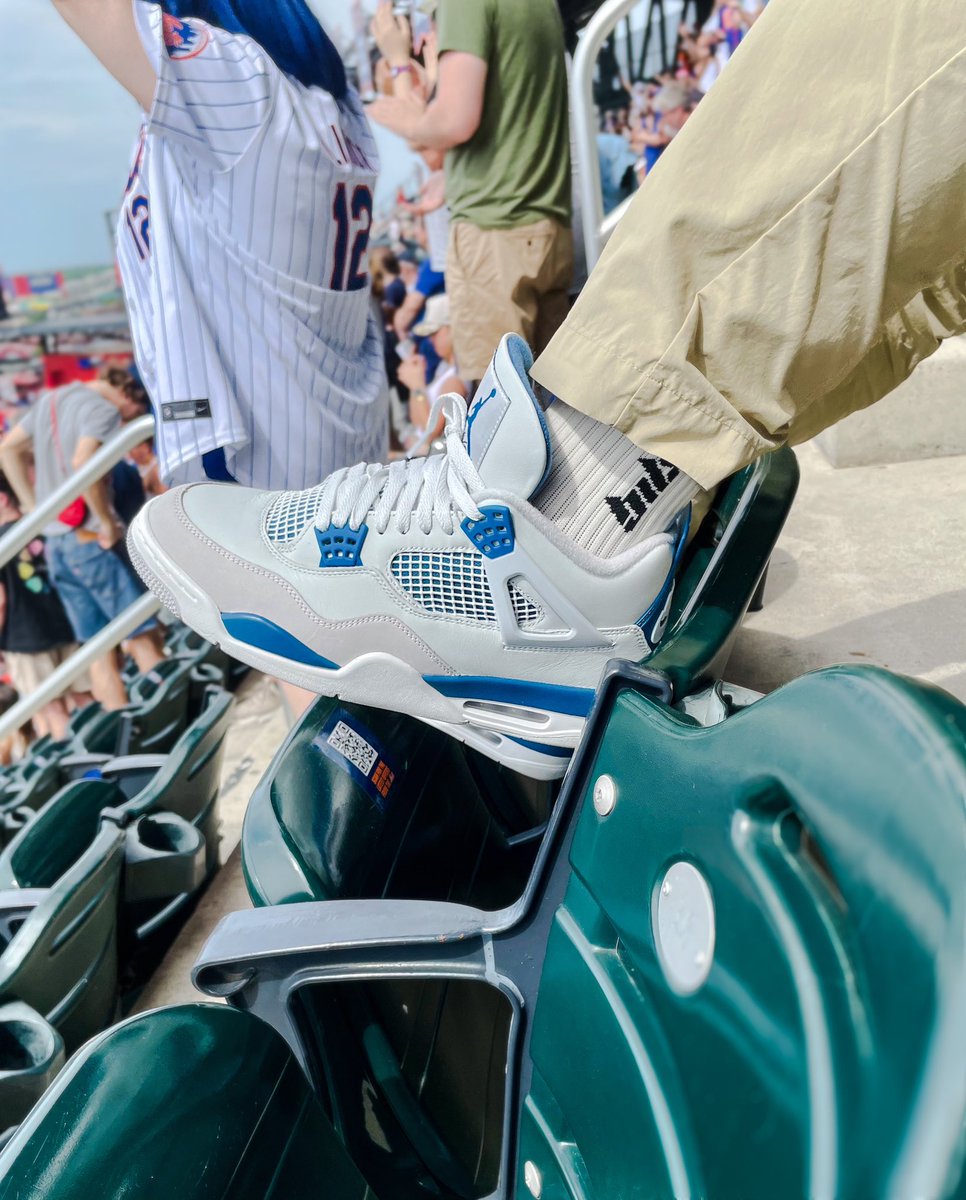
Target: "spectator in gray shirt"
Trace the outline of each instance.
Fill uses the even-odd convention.
[[[101,379],[91,384],[73,384],[44,394],[15,429],[0,442],[0,462],[26,510],[47,499],[75,471],[85,464],[126,420],[142,415],[144,410],[129,374],[117,368],[109,368]],[[128,608],[144,591],[115,549],[124,537],[124,529],[114,509],[106,479],[93,484],[80,500],[70,505],[45,529],[50,576],[62,600],[79,642],[86,642]],[[91,667],[93,695],[108,709],[120,708],[128,702],[116,655],[113,651]],[[156,620],[137,629],[126,645],[142,673],[153,668],[163,658]],[[32,451],[36,469],[36,496],[28,474],[27,461]]]

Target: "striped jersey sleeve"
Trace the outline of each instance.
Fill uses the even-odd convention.
[[[139,33],[159,78],[147,128],[187,156],[214,170],[229,171],[254,143],[270,121],[281,74],[269,55],[248,37],[230,33],[194,18],[177,18],[163,12],[158,5],[140,0],[132,0]]]

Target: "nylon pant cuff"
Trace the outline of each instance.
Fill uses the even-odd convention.
[[[646,372],[574,326],[571,317],[537,361],[530,374],[539,384],[579,411],[616,428],[644,450],[673,464],[707,490],[782,443],[761,437],[697,371],[690,380],[657,364]]]

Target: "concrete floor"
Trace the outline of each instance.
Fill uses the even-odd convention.
[[[219,805],[222,824],[221,860],[224,864],[141,997],[135,1011],[144,1011],[171,1004],[192,1002],[203,998],[193,988],[190,979],[191,969],[207,937],[223,915],[250,906],[241,868],[240,839],[245,812],[253,790],[287,733],[289,725],[281,698],[275,685],[263,676],[252,672],[236,693],[236,707],[226,745],[224,773]]]
[[[966,457],[939,458],[914,463],[834,469],[814,444],[798,449],[803,477],[798,497],[772,562],[763,611],[747,617],[727,673],[729,681],[766,693],[807,671],[838,662],[869,662],[934,682],[966,702]],[[190,970],[205,939],[223,914],[249,906],[237,847],[245,808],[254,787],[286,733],[287,721],[275,686],[255,675],[242,688],[230,736],[221,806],[224,823],[223,853],[226,863],[142,998],[140,1010],[201,999],[190,984]]]
[[[766,692],[809,670],[839,662],[870,662],[938,684],[966,702],[966,457],[950,457],[898,464],[834,469],[812,443],[798,449],[803,482],[772,562],[763,611],[748,616],[727,671],[729,681]]]

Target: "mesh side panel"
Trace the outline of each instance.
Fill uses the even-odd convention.
[[[265,524],[265,532],[269,539],[277,544],[286,544],[297,540],[304,530],[307,524],[314,519],[317,512],[322,488],[318,486],[301,492],[282,493],[273,502],[266,513]]]
[[[481,555],[470,552],[413,553],[403,552],[393,558],[390,568],[393,576],[399,585],[415,603],[434,614],[463,617],[486,623],[494,623],[496,618],[491,592],[483,570]]]
[[[518,624],[522,627],[536,622],[544,618],[544,610],[519,588],[514,581],[510,580],[508,586],[512,607]]]
[[[466,618],[488,624],[496,624],[496,612],[488,582],[483,569],[482,556],[475,552],[450,552],[420,553],[403,552],[395,556],[390,565],[392,575],[401,588],[419,606],[434,614]],[[518,623],[522,626],[540,620],[544,612],[510,582],[509,589],[512,606]]]

